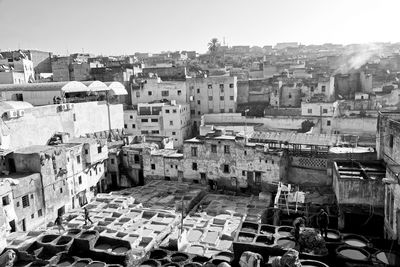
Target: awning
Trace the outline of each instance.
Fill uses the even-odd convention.
[[[81,92],[85,92],[89,91],[88,87],[82,83],[77,81],[73,81],[69,82],[62,87],[61,90],[64,93],[70,93]]]
[[[106,84],[100,81],[87,81],[82,83],[87,86],[88,90],[92,92],[98,92],[109,91],[110,89]]]
[[[106,82],[105,84],[107,85],[110,90],[110,95],[127,95],[128,93],[123,84],[119,82]]]

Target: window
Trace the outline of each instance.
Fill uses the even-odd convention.
[[[224,109],[220,109],[220,113],[224,113],[226,111]]]
[[[76,158],[77,159],[77,163],[80,164],[81,163],[81,159],[79,154]]]
[[[223,172],[225,173],[229,173],[229,165],[228,164],[224,164],[223,167]]]
[[[8,195],[2,197],[2,202],[3,206],[6,206],[10,204],[10,199]]]
[[[139,98],[140,96],[140,92],[138,90],[136,93],[136,97]]]
[[[32,195],[31,193],[30,198],[33,199],[34,197],[33,193]],[[65,181],[63,181],[63,182],[65,186]]]
[[[23,208],[28,207],[30,205],[29,202],[29,197],[30,196],[26,195],[22,197],[22,204]]]
[[[195,110],[190,110],[191,115],[194,115],[195,114]]]
[[[197,104],[200,105],[200,100],[197,100]]]
[[[135,124],[132,124],[132,128],[135,129],[136,128]]]
[[[170,110],[168,109],[164,110],[167,112],[165,113],[170,113]]]
[[[308,109],[308,114],[311,114],[312,113],[312,109]]]
[[[392,148],[393,148],[393,145],[394,141],[393,143],[394,139],[394,137],[391,133],[389,136],[389,147]]]
[[[197,92],[197,94],[200,94],[200,89],[198,87]]]
[[[214,97],[210,96],[208,97],[209,101],[212,101],[214,99],[212,98]]]
[[[17,201],[16,206],[19,207],[20,205],[19,201],[18,203]]]
[[[78,180],[79,184],[82,184],[82,176],[78,176]]]
[[[134,116],[130,115],[130,119],[133,119],[133,117]]]
[[[42,217],[43,216],[42,209],[39,209],[38,212],[38,217]]]
[[[141,122],[148,122],[148,119],[141,119]]]
[[[246,175],[246,171],[243,170],[242,172],[242,176],[245,176]]]
[[[149,133],[148,130],[143,130],[142,129],[141,134],[148,134]]]
[[[314,92],[314,87],[312,85],[310,91],[313,92]]]
[[[182,94],[181,90],[178,90],[177,92],[177,96],[178,94],[179,96]]]
[[[221,90],[221,92],[223,92],[224,86],[224,84],[220,84],[219,86]]]
[[[151,119],[151,122],[158,122],[158,119]]]
[[[91,169],[89,173],[90,175],[91,176],[92,176],[92,172]]]
[[[31,219],[34,219],[34,214],[31,214]]]
[[[325,92],[326,90],[326,86],[322,86],[321,89],[322,92]]]
[[[198,153],[196,152],[198,152],[198,148],[196,147],[191,147],[191,154],[193,157],[197,157]]]
[[[176,132],[172,132],[172,135],[176,135]]]
[[[261,172],[255,172],[255,184],[261,186]]]
[[[331,121],[329,120],[327,120],[327,126],[331,126]]]
[[[220,101],[224,101],[224,96],[220,96]]]
[[[63,189],[61,187],[60,189],[60,193],[62,194],[63,193]]]
[[[126,129],[127,128],[127,124],[124,124],[124,128]]]
[[[177,113],[177,110],[175,109],[173,109],[173,113]]]
[[[148,91],[148,95],[151,96],[152,95],[152,91]]]
[[[192,170],[197,170],[197,163],[193,162],[192,165]]]
[[[224,145],[224,153],[226,154],[230,154],[230,146],[226,145]]]
[[[139,155],[137,154],[134,155],[134,160],[135,164],[138,164],[140,161]]]
[[[230,96],[230,100],[233,101],[234,100],[234,96]]]
[[[152,134],[159,134],[159,130],[154,130],[153,129]]]
[[[323,113],[325,114],[329,112],[328,111],[327,109],[323,109]]]
[[[229,109],[229,113],[233,113],[233,109]]]
[[[208,84],[208,89],[212,89],[212,84]]]
[[[85,154],[88,154],[88,149],[85,149]]]
[[[211,146],[211,152],[213,153],[217,153],[217,145],[213,144]]]
[[[171,121],[170,120],[169,125],[173,125],[173,121]]]
[[[101,146],[97,147],[98,154],[99,153],[103,152],[102,151],[102,147]]]
[[[213,113],[214,111],[211,107],[208,111],[208,113]]]
[[[112,158],[111,160],[111,164],[114,165],[115,163],[115,159]]]
[[[76,121],[76,114],[74,112],[73,117],[73,121]]]
[[[292,97],[291,93],[290,95],[289,93],[288,98],[291,99]]]
[[[162,96],[169,96],[169,91],[163,91],[161,92]]]
[[[274,160],[271,160],[271,164],[274,164]]]
[[[154,170],[155,170],[156,166],[155,168],[155,164],[151,164],[151,169]]]
[[[247,151],[245,149],[244,153],[245,157],[247,155]]]
[[[230,88],[234,88],[234,84],[232,83],[230,84],[229,85]]]

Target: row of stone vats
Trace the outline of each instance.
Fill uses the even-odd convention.
[[[400,266],[397,254],[393,252],[376,250],[365,237],[354,235],[343,235],[333,230],[329,231],[327,243],[311,228],[302,229],[302,235],[297,245],[293,238],[293,229],[289,226],[275,226],[266,224],[265,214],[269,206],[269,202],[253,197],[244,197],[213,194],[207,194],[200,186],[162,181],[143,186],[109,194],[100,194],[87,206],[93,223],[86,227],[82,210],[70,212],[65,217],[66,222],[63,226],[67,229],[59,235],[57,227],[50,227],[42,231],[22,233],[8,243],[13,255],[2,254],[3,257],[16,255],[9,266],[139,266],[146,267],[173,266],[194,266],[253,265],[256,259],[264,266],[299,266],[331,267],[338,266]],[[297,253],[292,248],[302,251]]]

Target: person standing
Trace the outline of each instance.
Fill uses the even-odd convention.
[[[85,207],[84,208],[84,214],[85,224],[86,226],[88,221],[92,224],[93,224],[92,220],[90,218],[88,209]]]
[[[327,238],[327,231],[329,223],[329,216],[325,210],[323,209],[321,209],[319,214],[318,216],[318,220],[317,220],[320,231],[322,236],[326,238]]]
[[[58,215],[58,216],[55,221],[56,226],[57,225],[59,233],[61,233],[61,228],[64,232],[65,230],[65,228],[63,226],[63,220],[62,215]]]
[[[298,244],[300,236],[300,227],[304,227],[305,225],[305,219],[304,221],[303,217],[299,217],[295,219],[293,223],[294,229],[294,236],[296,243],[297,244]]]

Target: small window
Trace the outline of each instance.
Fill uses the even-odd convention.
[[[327,126],[330,126],[331,125],[331,121],[329,120],[327,120]]]
[[[158,122],[158,119],[151,119],[151,122]]]
[[[173,113],[177,113],[177,110],[175,109],[173,109]]]
[[[312,113],[312,109],[308,109],[308,114],[311,114]]]
[[[326,86],[322,86],[321,89],[322,92],[325,92],[326,90]]]
[[[173,125],[173,121],[171,121],[170,120],[169,125]]]
[[[141,122],[148,122],[148,119],[141,119]]]
[[[172,135],[176,135],[176,132],[172,132]]]
[[[102,147],[100,146],[98,147],[97,148],[98,153],[102,153]]]
[[[229,113],[233,113],[233,109],[229,109]]]
[[[152,134],[159,134],[159,130],[154,130],[153,129]]]
[[[288,98],[291,99],[292,97],[291,93],[290,95],[289,93]]]
[[[220,109],[220,113],[224,113],[226,111],[224,109]]]
[[[148,91],[148,95],[151,96],[152,95],[152,91]]]
[[[194,115],[195,114],[195,110],[190,110],[191,115]]]
[[[132,124],[132,128],[135,129],[136,128],[135,124]]]
[[[197,157],[198,148],[196,147],[191,147],[191,153],[192,157]]]
[[[81,162],[81,158],[79,154],[76,158],[77,159],[77,163],[80,164]]]
[[[33,199],[34,197],[33,193],[32,195],[31,193],[30,198]],[[65,179],[63,182],[65,186]]]
[[[234,96],[230,96],[230,100],[233,101],[234,100]]]
[[[212,84],[208,84],[208,89],[212,89]]]
[[[181,90],[178,90],[177,93],[178,97],[179,96],[182,94]]]
[[[328,109],[323,109],[323,113],[325,114],[328,113]]]
[[[43,216],[42,209],[39,209],[38,212],[38,217],[42,217]]]
[[[85,148],[85,154],[87,155],[89,153],[87,148],[86,150]]]
[[[232,83],[230,84],[229,85],[230,88],[234,88],[234,84]]]
[[[161,94],[162,92],[162,96],[169,96],[169,91],[162,91]]]
[[[217,145],[213,144],[211,146],[211,152],[213,153],[217,153]]]
[[[124,124],[124,128],[126,129],[127,128],[127,124]]]
[[[2,202],[3,206],[6,206],[10,204],[10,199],[8,195],[2,197]]]
[[[246,171],[243,170],[242,172],[242,176],[246,176]]]
[[[155,170],[156,166],[155,168],[155,164],[151,164],[151,169],[154,170]]]
[[[29,202],[29,197],[30,196],[26,195],[22,197],[22,204],[23,208],[28,207],[30,205]]]
[[[133,117],[134,116],[130,115],[130,119],[133,119]]]
[[[112,158],[111,160],[111,164],[114,165],[115,163],[115,159]]]
[[[73,121],[76,121],[76,114],[74,112],[73,117]]]
[[[31,214],[31,219],[34,219],[34,214]]]
[[[136,97],[139,98],[140,96],[140,92],[138,90],[136,93]]]
[[[166,113],[170,113],[170,110],[168,109],[165,110]]]
[[[223,172],[225,173],[229,173],[229,165],[228,164],[224,164],[223,167]]]
[[[17,201],[16,206],[19,207],[20,205],[19,201],[18,203]]]
[[[143,130],[142,129],[141,134],[145,134],[145,135],[149,133],[148,130]]]
[[[78,180],[79,184],[82,184],[82,176],[78,176]]]
[[[134,155],[134,160],[135,164],[138,164],[140,161],[139,155],[137,154]]]
[[[220,101],[224,101],[224,96],[220,96]]]
[[[60,189],[60,193],[62,194],[63,193],[63,189],[61,187]]]
[[[244,153],[245,157],[247,155],[247,151],[245,149]]]
[[[208,97],[209,101],[212,101],[214,99],[212,98],[214,97],[210,96]]]
[[[197,100],[197,104],[200,105],[201,101],[200,103],[200,100]]]
[[[230,154],[230,146],[226,145],[224,145],[224,153],[226,154]]]
[[[221,90],[221,92],[223,92],[224,86],[224,84],[220,84],[219,86]]]
[[[197,163],[193,162],[192,165],[192,170],[197,170]]]
[[[274,164],[274,160],[271,160],[271,164]]]
[[[197,92],[197,94],[200,94],[200,89],[198,87]]]

